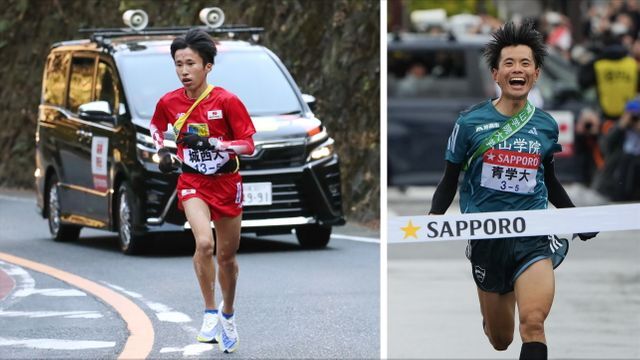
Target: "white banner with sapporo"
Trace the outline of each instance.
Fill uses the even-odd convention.
[[[557,234],[570,234],[590,232],[619,231],[640,229],[640,204],[630,204],[538,210],[493,212],[444,215],[425,215],[390,217],[388,225],[388,243],[393,244],[458,240],[468,240],[533,236]]]

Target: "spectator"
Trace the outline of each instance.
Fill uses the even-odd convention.
[[[570,51],[572,44],[572,39],[570,26],[567,18],[556,12],[548,12],[545,17],[545,20],[548,25],[548,30],[547,43],[551,49],[561,54],[562,57],[568,60],[570,59]]]
[[[598,143],[600,135],[601,119],[598,111],[588,107],[582,109],[578,117],[575,130],[575,139],[576,161],[579,163],[580,177],[589,185],[596,174],[596,170],[604,167],[604,159]]]
[[[404,78],[403,78],[397,82],[397,96],[406,96],[411,97],[423,95],[431,89],[432,79],[428,76],[426,67],[421,62],[416,62],[411,64]]]
[[[640,99],[633,99],[626,104],[624,113],[613,127],[600,141],[605,158],[605,165],[603,170],[596,179],[595,186],[598,191],[616,201],[631,201],[640,199]]]
[[[593,61],[589,63],[580,70],[579,79],[580,85],[585,89],[595,85],[597,90],[599,107],[605,120],[616,120],[621,116],[624,111],[625,103],[637,95],[638,80],[638,68],[635,61],[629,54],[626,48],[620,43],[620,39],[610,32],[604,35],[604,47],[600,55]]]

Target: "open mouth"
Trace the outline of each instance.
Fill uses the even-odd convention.
[[[520,77],[514,77],[510,79],[509,80],[509,84],[512,86],[517,86],[517,87],[525,85],[526,81],[524,78]]]
[[[184,85],[188,85],[191,84],[192,80],[187,78],[183,78],[182,81],[182,82]]]

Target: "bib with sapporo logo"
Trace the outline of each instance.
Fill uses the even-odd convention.
[[[529,153],[507,150],[491,149],[484,153],[483,158],[481,176],[481,186],[495,190],[506,192],[525,194],[533,193],[537,182],[536,178],[538,169],[541,161],[541,155]]]

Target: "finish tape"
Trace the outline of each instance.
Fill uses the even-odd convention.
[[[425,215],[394,217],[389,217],[388,236],[388,243],[392,244],[456,240],[485,239],[500,238],[593,232],[633,230],[640,229],[640,204],[624,204],[573,208],[520,211],[491,212],[447,215]]]

